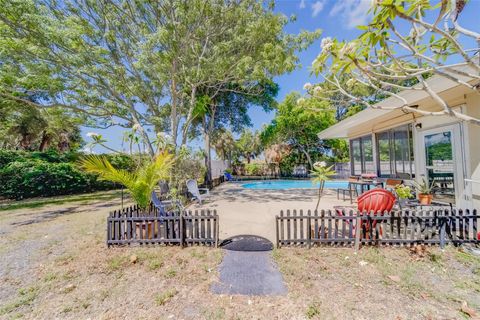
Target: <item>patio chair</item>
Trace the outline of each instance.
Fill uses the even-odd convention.
[[[226,179],[226,181],[236,181],[236,180],[230,173],[226,172],[224,172],[224,175]]]
[[[348,193],[350,198],[350,202],[353,203],[353,192],[358,198],[358,190],[357,188],[353,186],[352,182],[357,182],[359,177],[351,176],[348,181],[348,188],[338,188],[337,191],[337,198],[338,200],[341,192],[343,195],[343,201],[345,201],[346,195]]]
[[[396,199],[393,193],[384,189],[376,188],[363,193],[357,200],[358,204],[358,211],[362,214],[367,214],[372,212],[376,215],[391,211],[394,205]],[[363,233],[368,239],[369,231],[375,229],[377,222],[375,220],[371,222],[371,230],[370,227],[370,223],[366,222],[362,222]],[[343,216],[343,207],[335,207],[337,215]],[[356,226],[351,227],[354,235],[357,227]],[[382,230],[380,227],[380,235],[382,234]],[[346,224],[349,224],[348,220]]]
[[[384,189],[388,190],[389,191],[394,191],[397,186],[402,184],[403,182],[403,180],[399,179],[387,179],[385,183]]]
[[[193,195],[193,199],[195,199],[200,203],[198,204],[202,204],[202,198],[206,197],[210,195],[208,188],[198,188],[197,181],[192,179],[188,179],[186,183],[188,191]],[[204,191],[206,193],[201,194],[200,191]]]
[[[169,211],[173,208],[175,209],[175,207],[180,210],[183,211],[184,207],[183,206],[179,200],[160,200],[157,195],[157,194],[154,190],[151,195],[151,199],[153,206],[159,210],[160,216],[166,216]]]

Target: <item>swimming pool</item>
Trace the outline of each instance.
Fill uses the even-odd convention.
[[[264,181],[246,182],[242,183],[242,187],[249,189],[266,190],[273,190],[296,189],[311,189],[320,187],[318,183],[313,183],[309,180],[266,180]],[[340,188],[348,188],[348,181],[325,181],[325,188],[333,189]]]

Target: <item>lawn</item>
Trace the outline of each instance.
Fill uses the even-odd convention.
[[[110,209],[119,205],[118,199],[97,201],[56,204],[34,209],[19,209],[0,212],[0,249],[0,319],[51,319],[329,319],[463,319],[480,312],[480,259],[467,252],[451,247],[442,252],[437,248],[427,248],[425,253],[415,254],[406,249],[362,248],[356,256],[351,248],[283,248],[272,253],[285,279],[289,292],[285,297],[259,297],[216,295],[210,293],[209,288],[218,278],[217,267],[222,258],[223,250],[205,247],[158,247],[106,248],[105,243],[105,219]]]

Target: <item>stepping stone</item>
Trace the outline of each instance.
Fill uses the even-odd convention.
[[[287,293],[287,289],[283,281],[283,278],[271,256],[271,247],[263,241],[256,239],[249,239],[245,236],[241,236],[241,241],[256,241],[257,245],[247,245],[234,241],[235,245],[231,248],[234,250],[227,250],[223,260],[219,267],[220,270],[219,283],[214,283],[211,287],[211,291],[216,294],[263,295],[283,295]],[[253,249],[253,251],[232,251],[237,250],[242,247]],[[266,251],[257,251],[261,248],[266,248]],[[227,245],[233,243],[227,241]]]

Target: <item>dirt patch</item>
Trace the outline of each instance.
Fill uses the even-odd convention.
[[[425,254],[421,256],[413,254],[411,250],[399,248],[370,248],[364,247],[356,254],[349,248],[315,248],[308,250],[297,248],[283,248],[274,252],[274,256],[287,283],[290,295],[297,305],[304,309],[308,318],[323,319],[460,319],[467,317],[461,308],[464,303],[478,312],[480,305],[480,258],[451,247],[444,251],[430,247],[425,250]]]
[[[473,311],[480,315],[480,259],[467,252],[463,252],[451,247],[444,251],[429,248],[421,258],[405,249],[377,249],[362,248],[356,256],[351,248],[283,248],[272,252],[289,290],[287,296],[257,297],[230,295],[215,295],[208,290],[218,279],[218,269],[224,250],[205,247],[194,247],[182,249],[178,247],[141,247],[107,248],[105,244],[106,216],[120,203],[100,201],[91,204],[51,206],[30,211],[20,210],[2,212],[0,246],[0,319],[22,318],[27,319],[349,319],[460,319],[469,317],[464,311]],[[49,214],[70,208],[65,214]],[[30,224],[18,223],[29,220],[37,220]]]

